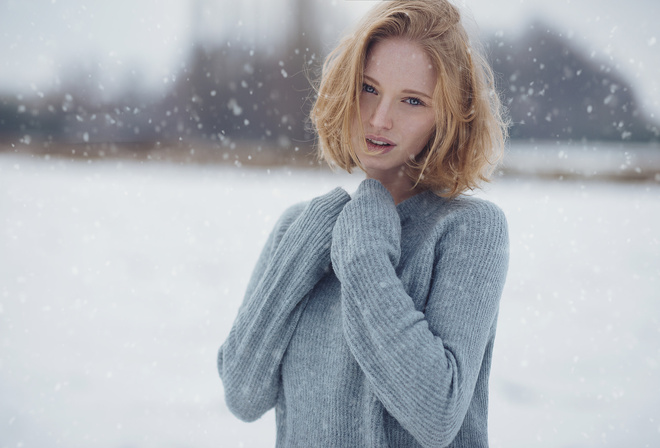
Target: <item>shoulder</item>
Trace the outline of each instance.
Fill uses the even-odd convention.
[[[303,211],[306,207],[310,201],[306,201],[304,202],[300,202],[290,206],[284,211],[277,221],[274,227],[273,233],[275,238],[275,243],[277,244],[283,235],[294,221],[301,215]]]
[[[487,200],[470,196],[461,196],[451,199],[445,198],[429,192],[424,197],[422,207],[423,215],[437,225],[447,225],[459,223],[487,226],[507,226],[506,216],[500,207],[493,203]]]
[[[461,245],[468,243],[476,244],[483,243],[499,246],[508,246],[508,225],[505,214],[499,206],[487,200],[470,196],[462,196],[452,199],[443,198],[436,195],[428,195],[426,206],[427,222],[433,227],[437,242],[443,241],[447,243],[453,240],[462,241]]]
[[[503,226],[507,226],[506,216],[500,207],[490,201],[470,196],[462,196],[449,201],[449,208],[452,215],[471,222],[479,223],[482,225]]]
[[[278,220],[278,226],[288,227],[293,221],[298,218],[305,208],[309,203],[309,201],[303,201],[290,206],[286,209],[284,211]]]
[[[453,199],[447,199],[439,198],[439,206],[434,208],[430,222],[432,226],[431,239],[435,256],[435,264],[437,269],[447,269],[446,263],[460,267],[476,276],[480,276],[487,271],[496,276],[503,282],[508,268],[509,252],[509,237],[507,220],[504,213],[500,207],[490,201],[469,196],[463,196]]]

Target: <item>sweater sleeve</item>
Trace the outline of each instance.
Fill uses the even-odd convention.
[[[341,282],[344,333],[349,347],[377,396],[391,415],[424,447],[443,447],[449,445],[459,431],[471,401],[485,351],[494,326],[508,265],[508,235],[504,216],[498,208],[485,202],[461,212],[448,222],[437,243],[432,285],[424,312],[417,311],[395,272],[400,256],[401,223],[395,205],[388,191],[377,181],[368,179],[361,184],[353,198],[344,208],[335,225],[331,252],[333,267]]]
[[[239,418],[246,421],[254,421],[275,405],[279,386],[280,363],[306,302],[308,293],[329,268],[332,229],[339,213],[350,197],[345,191],[338,188],[325,195],[313,199],[286,229],[287,214],[282,218],[270,236],[249,282],[246,295],[227,339],[219,350],[217,362],[219,374],[223,382],[227,407]]]

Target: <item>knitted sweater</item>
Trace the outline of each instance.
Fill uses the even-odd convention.
[[[228,408],[241,420],[253,421],[275,406],[278,447],[487,447],[488,382],[499,302],[508,266],[508,237],[506,221],[500,209],[487,201],[466,197],[449,200],[426,191],[396,205],[388,191],[376,179],[363,181],[352,198],[341,188],[287,210],[275,226],[258,261],[233,327],[217,358]]]

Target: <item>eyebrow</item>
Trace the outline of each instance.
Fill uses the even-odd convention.
[[[411,94],[428,98],[428,99],[432,99],[432,96],[429,95],[423,92],[412,89],[405,89],[401,92],[408,94]],[[377,80],[367,75],[363,75],[364,79],[376,85],[376,86],[380,86]]]

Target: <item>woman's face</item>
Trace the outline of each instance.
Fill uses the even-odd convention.
[[[435,127],[435,114],[432,98],[437,76],[429,58],[419,44],[399,38],[388,38],[374,44],[368,53],[364,72],[364,82],[360,96],[360,111],[366,146],[357,141],[357,133],[353,133],[353,143],[358,157],[368,177],[386,181],[394,176],[399,177],[403,175],[406,161],[417,156],[426,145]]]

